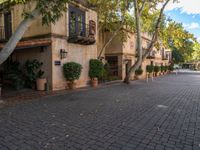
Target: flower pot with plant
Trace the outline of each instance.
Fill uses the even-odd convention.
[[[160,74],[163,75],[164,75],[165,70],[165,66],[161,65],[160,68]]]
[[[154,66],[152,65],[147,65],[146,68],[147,76],[148,78],[152,76],[153,74]]]
[[[29,88],[36,89],[37,87],[37,90],[43,90],[43,84],[44,80],[45,80],[47,79],[43,79],[43,80],[41,83],[39,79],[40,77],[41,79],[44,73],[40,68],[42,67],[43,63],[38,61],[39,60],[35,59],[33,60],[27,60],[24,65],[24,74],[26,87],[31,87]]]
[[[175,71],[174,70],[174,65],[172,64],[168,66],[169,72]]]
[[[164,73],[167,74],[168,68],[168,66],[164,66]]]
[[[142,78],[142,76],[141,76],[143,73],[143,71],[141,67],[139,67],[135,72],[135,77],[137,80]]]
[[[37,90],[40,91],[44,91],[45,89],[45,84],[47,84],[47,79],[43,77],[44,72],[41,70],[39,70],[36,81]]]
[[[158,76],[158,74],[160,71],[160,66],[155,66],[154,69],[155,76]]]
[[[74,62],[68,62],[70,63],[65,63],[63,66],[63,72],[64,76],[66,79],[68,83],[66,84],[68,84],[68,88],[71,89],[76,89],[76,83],[75,81],[79,79],[81,74],[82,68],[81,64]]]
[[[102,77],[104,72],[104,67],[103,63],[99,60],[95,59],[91,59],[89,65],[89,76],[91,79],[91,85],[94,87],[98,86],[98,79]]]

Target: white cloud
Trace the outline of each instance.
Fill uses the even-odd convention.
[[[197,41],[200,42],[200,37],[199,38],[198,36]]]
[[[190,23],[192,24],[183,24],[184,27],[188,29],[199,29],[200,27],[200,25],[198,23],[194,22]]]
[[[166,10],[170,11],[168,10],[180,9],[182,13],[193,14],[193,15],[196,14],[200,14],[200,8],[199,10],[200,4],[200,0],[179,0],[179,2],[177,3],[173,3],[173,1],[171,0],[171,1],[166,8]]]

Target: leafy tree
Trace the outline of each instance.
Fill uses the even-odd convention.
[[[93,8],[97,11],[98,17],[98,28],[99,32],[103,31],[103,32],[107,30],[108,31],[111,33],[112,33],[111,36],[108,41],[105,42],[102,47],[99,54],[98,53],[98,58],[100,59],[107,46],[109,45],[116,36],[118,36],[124,41],[128,37],[128,33],[124,30],[122,29],[124,28],[128,29],[132,31],[134,30],[134,24],[135,26],[134,19],[130,13],[132,5],[131,0],[89,0],[89,2],[96,8]]]
[[[51,23],[55,23],[63,14],[64,11],[66,11],[67,7],[66,3],[71,1],[69,0],[34,0],[34,1],[36,4],[34,9],[32,10],[24,10],[23,15],[24,19],[19,25],[16,30],[13,34],[9,40],[5,45],[3,49],[1,50],[0,55],[0,64],[2,64],[9,56],[14,50],[18,42],[20,41],[28,27],[32,24],[33,21],[41,16],[42,18],[42,23],[48,25]],[[23,5],[27,5],[28,2],[30,2],[30,0],[0,0],[0,3],[4,9],[8,10],[9,9],[13,6],[20,4]]]
[[[144,60],[149,54],[153,49],[154,45],[155,46],[158,39],[159,34],[161,26],[163,22],[164,16],[164,14],[163,14],[166,7],[170,0],[133,0],[134,6],[134,16],[136,24],[137,45],[137,50],[138,58],[136,62],[130,69],[128,72],[124,81],[125,83],[129,83],[130,81],[131,74],[137,70]],[[152,33],[152,38],[150,43],[146,51],[144,52],[143,53],[142,42],[142,38],[141,34],[143,29],[145,29],[144,22],[142,25],[142,20],[144,20],[144,14],[150,15],[150,17],[153,13],[155,16],[151,16],[154,18],[151,23],[147,27],[149,30],[146,32]],[[157,9],[159,5],[163,5],[162,6],[160,10]],[[149,16],[145,17],[148,18],[148,17]],[[151,26],[152,28],[152,29],[150,28]]]
[[[194,45],[194,52],[192,54],[192,60],[195,61],[200,61],[200,45],[197,41]]]
[[[165,26],[161,32],[161,38],[165,47],[167,47],[173,50],[172,52],[173,54],[173,59],[174,63],[186,62],[191,60],[192,58],[192,54],[194,51],[194,45],[196,42],[194,35],[185,30],[182,24],[176,22],[169,19],[165,25]]]

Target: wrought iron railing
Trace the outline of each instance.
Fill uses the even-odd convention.
[[[73,23],[69,23],[69,36],[77,36],[88,37],[93,35],[94,36],[96,31],[95,30],[96,27],[91,24],[87,24],[83,22],[77,22],[77,21]]]

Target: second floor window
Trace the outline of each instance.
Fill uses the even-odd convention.
[[[85,12],[75,7],[71,6],[69,8],[69,36],[85,36],[86,33],[84,32],[86,32],[85,27],[86,29],[85,24]]]

